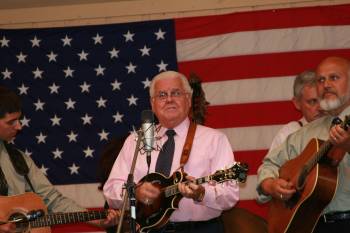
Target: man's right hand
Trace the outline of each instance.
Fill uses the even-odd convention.
[[[155,199],[159,196],[160,192],[159,188],[158,188],[150,183],[151,182],[145,182],[141,184],[136,188],[136,198],[137,200],[142,202],[147,205],[149,205],[153,203]]]
[[[296,190],[292,183],[280,178],[268,178],[262,181],[261,185],[262,191],[266,194],[278,199],[287,200],[292,197],[292,196],[296,191]]]
[[[0,233],[15,233],[16,228],[15,224],[11,223],[7,223],[7,224],[0,225]]]

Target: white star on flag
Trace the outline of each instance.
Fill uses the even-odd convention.
[[[67,46],[71,46],[71,44],[72,38],[69,38],[67,34],[65,37],[66,38],[61,39],[63,42],[63,47]]]
[[[26,127],[24,126],[29,127],[29,125],[30,119],[27,119],[26,116],[22,116],[24,117],[20,120],[22,127]]]
[[[84,82],[81,86],[80,84],[81,92],[81,93],[85,93],[83,92],[89,93],[89,89],[91,85],[86,83],[84,80]]]
[[[18,88],[20,92],[19,94],[21,95],[25,94],[25,95],[29,94],[27,92],[29,88],[30,87],[25,86],[22,82],[22,85],[19,87]]]
[[[149,88],[151,83],[151,82],[148,77],[147,77],[145,81],[142,81],[142,82],[144,85],[144,89]]]
[[[87,57],[89,54],[90,53],[87,53],[83,50],[79,53],[78,54],[80,61],[85,60],[87,61],[88,60]]]
[[[70,166],[68,167],[70,171],[71,176],[73,174],[79,174],[78,170],[79,170],[80,167],[78,165],[77,167],[75,163],[73,163],[72,166]]]
[[[54,159],[62,159],[62,155],[63,151],[59,150],[59,148],[55,148],[57,149],[54,151],[52,151],[53,155],[54,155]]]
[[[68,66],[67,68],[62,71],[65,73],[65,78],[69,77],[73,77],[73,74],[74,70],[69,67],[71,66]]]
[[[163,32],[161,29],[160,27],[158,32],[155,32],[155,34],[157,38],[157,40],[163,39],[164,40],[165,39],[164,36],[166,32]]]
[[[40,42],[42,41],[35,36],[32,40],[30,40],[32,44],[32,47],[40,47]]]
[[[118,90],[120,90],[120,87],[122,83],[120,81],[119,83],[117,79],[115,79],[115,81],[111,83],[112,87],[112,89],[113,91]]]
[[[107,100],[102,98],[101,96],[98,100],[96,100],[98,108],[100,108],[104,107],[105,109],[106,105]]]
[[[94,42],[95,46],[97,44],[102,44],[102,42],[103,36],[101,36],[97,33],[95,37],[93,37]]]
[[[86,158],[89,157],[93,157],[93,154],[94,150],[92,150],[89,146],[83,151],[84,153]]]
[[[74,133],[75,132],[71,131],[70,134],[66,135],[68,138],[70,143],[71,142],[77,142],[77,140],[78,134]]]
[[[86,113],[84,117],[81,117],[81,118],[83,121],[83,125],[89,124],[90,125],[91,125],[91,121],[93,117],[90,116]]]
[[[44,143],[46,143],[46,137],[48,136],[44,135],[41,131],[40,133],[37,137],[36,135],[37,140],[37,144]]]
[[[48,53],[47,56],[49,60],[49,62],[53,62],[51,61],[57,62],[56,59],[56,58],[58,55],[59,54],[55,54],[52,50],[49,55]]]
[[[129,106],[133,105],[137,105],[136,100],[137,102],[138,98],[135,98],[134,95],[132,95],[128,98],[127,99],[129,102]]]
[[[145,55],[150,56],[150,53],[149,53],[151,49],[152,48],[148,48],[146,45],[141,49],[139,49],[141,52],[142,53],[141,56],[147,56]]]
[[[28,55],[23,54],[22,51],[21,51],[19,55],[16,56],[18,60],[18,63],[22,63],[20,62],[26,63],[26,60],[25,60],[27,56]]]
[[[159,68],[159,72],[166,71],[167,71],[166,66],[167,68],[168,64],[164,63],[162,59],[160,64],[157,64],[157,65]]]
[[[132,41],[133,41],[133,37],[135,34],[130,32],[128,29],[128,32],[125,34],[122,35],[125,37],[125,42]]]
[[[56,93],[57,95],[58,93],[58,89],[61,87],[59,86],[54,83],[52,85],[48,87],[50,90],[50,94]]]
[[[75,106],[74,106],[76,102],[77,101],[73,101],[70,97],[68,100],[69,101],[63,102],[66,104],[66,108],[67,110],[70,109],[75,109]]]
[[[131,73],[136,73],[135,69],[136,69],[137,66],[132,64],[130,61],[128,66],[126,66],[127,71],[128,69],[128,74]]]
[[[122,119],[124,115],[119,113],[118,111],[117,113],[113,115],[114,121],[114,123],[121,122],[122,122]]]
[[[36,78],[42,79],[42,75],[44,71],[40,70],[38,66],[35,71],[32,71],[32,72],[34,75],[34,79],[38,79]]]
[[[100,137],[100,141],[105,140],[107,141],[108,139],[109,132],[106,132],[103,128],[102,131],[99,133],[98,134]]]
[[[96,76],[100,76],[99,75],[103,76],[104,74],[104,70],[107,69],[103,67],[99,64],[97,68],[93,69],[96,71]]]
[[[62,118],[57,117],[56,113],[53,118],[49,119],[52,121],[52,126],[56,126],[54,125],[60,126],[60,122]]]
[[[7,40],[5,36],[4,35],[0,41],[1,45],[1,47],[9,47],[9,44],[10,40]]]
[[[5,71],[2,72],[4,81],[6,79],[11,79],[11,74],[14,72],[7,70],[9,69],[5,68]]]
[[[34,104],[36,108],[35,110],[38,111],[38,110],[42,110],[43,111],[44,110],[43,106],[45,105],[45,102],[41,102],[40,98],[39,100],[38,98],[37,102],[34,103]]]
[[[114,58],[118,58],[118,56],[119,50],[116,50],[113,46],[112,50],[108,51],[110,53],[110,57],[111,59]]]

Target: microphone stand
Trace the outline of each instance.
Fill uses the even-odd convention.
[[[139,150],[140,145],[142,136],[143,136],[143,133],[140,129],[138,132],[138,136],[136,146],[134,153],[133,159],[129,174],[127,179],[126,188],[126,194],[124,194],[123,200],[123,204],[120,218],[119,219],[118,227],[117,229],[117,233],[121,232],[122,225],[127,205],[127,199],[129,199],[130,211],[130,232],[132,233],[136,233],[136,204],[135,189],[134,176],[133,174],[135,169],[137,157]]]

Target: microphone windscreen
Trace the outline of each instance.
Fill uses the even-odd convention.
[[[141,116],[141,122],[144,123],[153,123],[154,121],[154,115],[152,111],[153,110],[148,110],[150,109],[142,111]]]

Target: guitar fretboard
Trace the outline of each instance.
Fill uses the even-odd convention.
[[[81,222],[85,222],[98,219],[102,219],[106,218],[107,214],[107,211],[85,211],[87,212],[58,213],[46,215],[35,220],[30,222],[30,225],[32,228],[49,226],[53,225],[64,224],[74,223]]]

